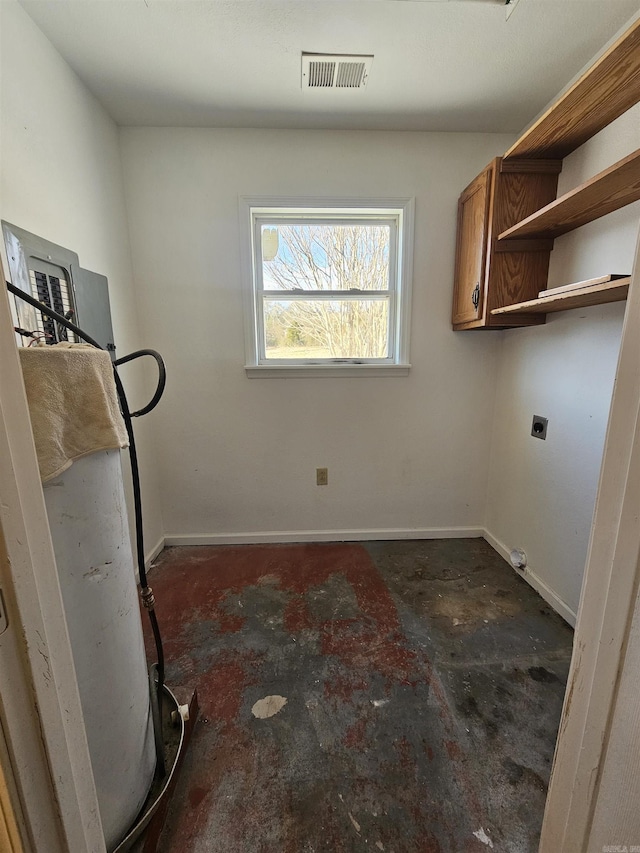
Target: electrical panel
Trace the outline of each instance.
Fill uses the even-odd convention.
[[[74,322],[76,313],[69,284],[62,271],[57,275],[31,269],[29,273],[32,295],[41,302]],[[57,323],[43,312],[36,311],[37,332],[46,345],[64,341],[76,342],[76,337],[63,326]]]
[[[2,226],[9,267],[13,284],[79,326],[114,356],[115,351],[108,292],[108,283],[105,276],[82,268],[76,253],[4,221]],[[16,326],[33,333],[34,337],[21,339],[25,346],[36,339],[49,345],[63,341],[79,342],[73,334],[47,316],[46,312],[37,310],[16,297],[15,307]]]

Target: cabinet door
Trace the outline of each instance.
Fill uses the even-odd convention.
[[[461,195],[458,204],[458,224],[453,311],[452,322],[456,324],[474,321],[482,317],[484,296],[484,287],[488,221],[489,217],[489,198],[492,167],[489,167],[477,177]]]

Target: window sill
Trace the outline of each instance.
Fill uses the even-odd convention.
[[[347,364],[340,365],[245,365],[245,371],[248,378],[273,378],[277,377],[306,378],[314,377],[321,378],[374,377],[407,376],[410,370],[411,364],[367,364],[357,365]]]

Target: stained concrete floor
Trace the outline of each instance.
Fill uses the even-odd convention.
[[[162,853],[288,853],[383,851],[390,853],[471,853],[490,850],[529,853],[536,851],[571,651],[572,631],[482,539],[330,544],[167,548],[151,574],[167,656],[167,684],[198,689],[202,712],[178,784],[160,846]],[[266,703],[275,715],[260,719],[258,702],[269,696],[285,698]]]

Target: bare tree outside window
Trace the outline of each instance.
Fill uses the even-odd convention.
[[[277,254],[271,260],[263,259],[263,289],[270,294],[264,298],[264,329],[267,358],[326,359],[388,358],[389,352],[389,278],[390,226],[378,223],[330,224],[292,224],[263,225],[263,230],[277,228],[278,236]],[[287,299],[294,292],[296,297]]]

